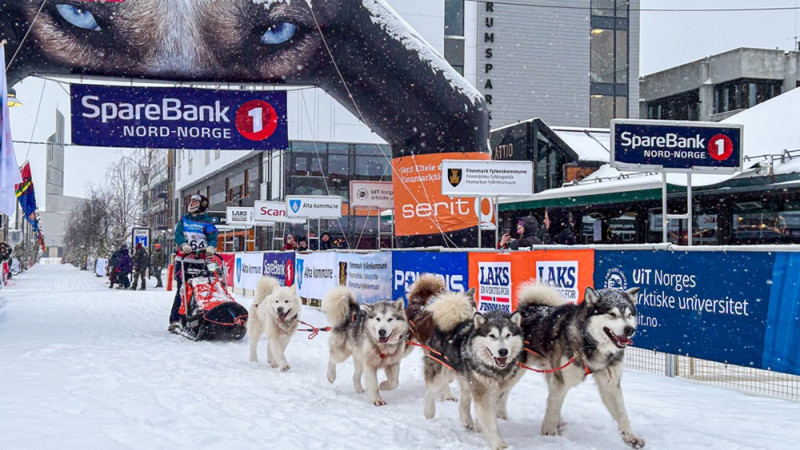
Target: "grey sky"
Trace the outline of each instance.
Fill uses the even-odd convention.
[[[706,56],[742,47],[794,49],[799,23],[797,10],[744,11],[686,11],[700,9],[797,8],[800,0],[641,0],[640,75],[648,74],[700,59]],[[13,137],[17,141],[45,141],[54,131],[56,105],[67,114],[69,98],[66,87],[51,81],[46,83],[39,79],[28,78],[15,87],[24,106],[11,109]],[[102,182],[108,165],[127,150],[73,147],[69,146],[65,153],[65,195],[84,196],[90,183],[98,185]],[[18,161],[21,165],[26,158],[31,161],[40,203],[44,200],[45,161],[46,149],[44,145],[19,143],[15,145]],[[67,119],[67,141],[69,141],[69,119]],[[651,11],[655,9],[679,11]]]

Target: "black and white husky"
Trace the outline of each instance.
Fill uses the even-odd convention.
[[[546,411],[541,431],[545,435],[558,435],[561,424],[561,408],[567,392],[570,388],[584,381],[590,373],[594,376],[601,398],[609,412],[616,422],[623,441],[634,448],[644,447],[645,441],[633,433],[626,410],[620,383],[623,367],[624,348],[629,345],[636,328],[636,298],[639,288],[633,288],[626,291],[615,289],[603,289],[597,291],[590,287],[586,289],[583,302],[579,304],[568,303],[552,287],[529,282],[521,286],[518,297],[518,311],[523,315],[522,326],[525,337],[528,364],[547,370],[555,370],[546,374],[549,392]]]
[[[280,286],[279,281],[272,277],[264,276],[258,280],[254,300],[250,307],[247,329],[250,341],[250,361],[257,362],[257,347],[261,334],[267,334],[267,362],[273,368],[277,368],[282,371],[287,371],[290,367],[285,357],[285,349],[298,328],[301,300],[298,294],[296,285],[289,287]]]
[[[516,363],[524,356],[522,331],[520,327],[521,317],[519,313],[509,314],[498,311],[483,314],[475,312],[474,289],[467,292],[448,292],[438,295],[431,304],[427,305],[435,325],[432,337],[428,342],[432,351],[440,354],[439,361],[429,358],[425,358],[424,371],[426,386],[424,406],[425,418],[435,417],[435,394],[445,388],[455,375],[461,390],[459,408],[460,423],[467,428],[481,430],[491,449],[502,449],[507,447],[498,430],[497,418],[507,419],[507,401],[510,390],[519,380],[523,373]],[[474,398],[478,424],[473,423],[471,413],[471,404]]]
[[[336,380],[336,364],[347,360],[352,354],[354,365],[353,385],[356,393],[366,392],[360,381],[363,373],[369,401],[376,406],[386,405],[378,390],[391,390],[397,388],[399,381],[400,363],[405,352],[408,334],[408,327],[402,298],[396,301],[386,300],[368,304],[359,304],[351,290],[343,286],[338,286],[329,291],[322,300],[322,308],[325,312],[332,327],[329,343],[330,358],[328,364],[327,380],[332,383]],[[387,379],[379,385],[377,379],[378,368],[385,371]]]

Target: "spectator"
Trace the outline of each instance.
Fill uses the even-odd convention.
[[[157,281],[156,288],[162,288],[161,270],[166,266],[167,258],[166,253],[161,249],[161,245],[158,243],[156,243],[150,259],[151,263],[151,267],[150,274],[155,276]]]
[[[117,280],[120,285],[116,289],[130,289],[130,282],[128,276],[131,272],[132,268],[132,261],[126,244],[121,245],[119,260],[116,266]]]
[[[132,256],[134,272],[132,286],[132,290],[136,290],[139,279],[141,280],[140,290],[146,290],[146,276],[150,263],[150,259],[146,250],[140,242],[136,244],[134,255]]]
[[[307,240],[305,236],[300,236],[297,241],[297,246],[295,250],[298,251],[308,251],[308,245]]]
[[[117,267],[121,255],[122,245],[120,248],[113,252],[109,260],[107,268],[107,272],[109,279],[109,287],[110,289],[114,287],[115,282],[118,282],[117,275]]]
[[[296,249],[297,245],[297,244],[294,239],[294,236],[288,233],[285,239],[285,242],[281,250],[286,251],[291,251]]]
[[[321,236],[320,237],[319,246],[319,250],[327,250],[331,249],[331,244],[332,246],[330,234],[327,232],[323,232]]]
[[[510,233],[505,233],[498,244],[498,249],[508,249],[517,250],[521,247],[530,247],[534,245],[542,244],[542,240],[538,237],[539,229],[539,224],[536,218],[532,216],[528,216],[518,220],[516,228],[516,233],[517,239],[513,239]]]
[[[571,228],[572,226],[569,212],[563,208],[550,207],[545,210],[544,222],[547,232],[548,244],[571,245],[575,245],[577,241]]]

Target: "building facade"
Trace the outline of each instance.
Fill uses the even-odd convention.
[[[800,77],[798,56],[800,52],[768,49],[739,48],[642,77],[640,81],[641,105],[640,117],[649,119],[709,121],[719,121],[797,87]]]

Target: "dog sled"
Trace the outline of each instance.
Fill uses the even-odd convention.
[[[181,298],[181,305],[179,311],[181,318],[180,326],[177,330],[178,333],[192,340],[240,340],[245,336],[248,313],[247,309],[236,301],[227,291],[224,280],[225,269],[223,261],[218,255],[208,256],[202,251],[183,255],[179,253],[175,259],[177,275],[181,280],[179,291]]]

